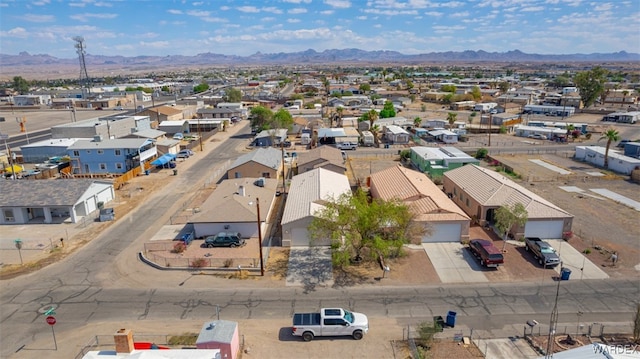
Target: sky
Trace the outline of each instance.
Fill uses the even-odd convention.
[[[192,55],[209,52],[219,54],[247,56],[258,52],[271,53],[354,48],[365,50],[388,50],[408,54],[451,51],[480,50],[491,52],[519,51],[541,54],[606,53],[622,51],[640,53],[640,0],[361,0],[220,0],[198,1],[163,0],[0,0],[0,53],[14,55],[24,51],[33,54],[47,54],[61,58],[76,58],[73,38],[81,35],[85,40],[86,52],[92,55],[153,56]]]

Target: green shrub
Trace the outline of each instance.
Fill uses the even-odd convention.
[[[476,153],[475,156],[475,158],[480,159],[482,159],[486,157],[488,153],[488,149],[484,148],[479,148]]]

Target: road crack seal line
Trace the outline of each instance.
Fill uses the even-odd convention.
[[[153,303],[152,299],[155,293],[156,293],[156,289],[153,289],[149,294],[149,298],[145,304],[145,308],[144,313],[138,316],[138,320],[142,320],[146,319],[149,313],[152,302]]]

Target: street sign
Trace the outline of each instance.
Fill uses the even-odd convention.
[[[52,326],[56,324],[56,318],[52,316],[47,316],[46,319],[47,324],[51,325]]]

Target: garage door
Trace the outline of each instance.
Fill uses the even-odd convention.
[[[563,228],[563,221],[528,221],[525,227],[525,237],[535,237],[551,239],[558,239],[562,238]]]
[[[308,232],[306,228],[292,228],[291,233],[291,246],[308,246],[310,245],[308,236]]]
[[[422,237],[422,243],[447,242],[459,242],[461,237],[461,225],[456,223],[451,224],[443,223],[441,224],[432,224],[432,234]]]

